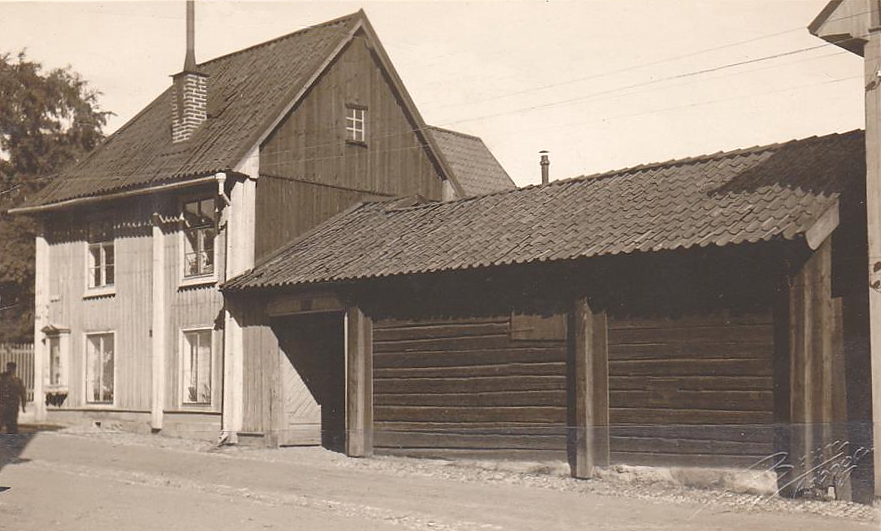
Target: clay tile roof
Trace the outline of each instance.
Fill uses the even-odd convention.
[[[434,203],[391,209],[383,203],[366,203],[347,211],[299,238],[245,274],[226,283],[225,290],[301,285],[542,261],[777,240],[800,238],[838,199],[846,184],[864,178],[864,139],[861,130],[649,165],[443,203]]]
[[[467,196],[474,196],[515,189],[516,185],[501,165],[486,146],[481,138],[437,127],[432,126],[427,129],[434,138],[457,180],[464,190]]]
[[[208,106],[209,118],[188,141],[172,144],[170,131],[172,91],[170,87],[77,165],[63,172],[30,201],[26,206],[45,204],[200,176],[233,169],[264,130],[306,83],[319,66],[348,35],[360,18],[358,13],[298,31],[200,64],[199,69],[208,75],[209,97]]]
[[[171,86],[78,164],[64,171],[22,207],[32,207],[177,181],[234,169],[283,110],[307,84],[320,67],[350,36],[360,21],[367,21],[362,11],[292,33],[200,64],[197,68],[208,75],[208,119],[187,142],[171,143]],[[442,153],[456,178],[460,173],[468,186],[463,185],[467,196],[514,187],[510,179],[479,138],[431,127],[430,133],[442,147]]]

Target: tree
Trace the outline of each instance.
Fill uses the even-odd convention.
[[[14,57],[10,54],[0,54],[0,343],[32,341],[33,334],[35,220],[28,216],[10,216],[6,211],[21,204],[38,191],[66,166],[73,164],[103,140],[102,130],[110,113],[100,109],[98,102],[99,93],[68,67],[44,72],[41,63],[29,60],[23,51]]]

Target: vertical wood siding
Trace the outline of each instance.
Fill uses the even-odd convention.
[[[115,294],[107,296],[84,298],[87,291],[86,262],[87,258],[86,217],[73,215],[54,218],[50,224],[50,322],[55,326],[70,327],[69,394],[64,407],[85,407],[85,337],[88,332],[115,331],[115,409],[145,410],[150,408],[151,381],[150,352],[151,273],[152,251],[149,211],[133,201],[113,213],[115,237]]]
[[[320,78],[306,96],[265,142],[260,151],[260,178],[257,188],[257,211],[256,252],[258,258],[365,197],[419,194],[428,198],[441,200],[442,179],[415,130],[416,126],[407,116],[392,87],[364,40],[356,38]],[[367,145],[347,144],[345,125],[346,103],[367,106]]]
[[[635,464],[750,465],[773,453],[773,361],[774,343],[772,317],[769,313],[735,317],[721,314],[676,318],[645,318],[609,319],[609,328],[611,455],[613,461]]]
[[[123,202],[107,213],[113,221],[115,232],[115,292],[111,295],[86,298],[87,218],[82,213],[56,216],[50,220],[50,301],[49,318],[52,325],[70,328],[70,348],[68,380],[69,395],[61,409],[90,408],[85,399],[85,336],[90,332],[115,331],[115,404],[111,407],[99,406],[112,411],[149,411],[151,406],[152,382],[151,350],[152,304],[152,213],[156,203],[150,200]],[[161,198],[163,225],[163,247],[166,254],[166,343],[166,410],[214,415],[221,409],[222,330],[213,333],[213,401],[212,406],[186,409],[180,406],[181,329],[197,327],[214,327],[223,306],[222,297],[215,284],[181,288],[181,237],[178,224],[178,202],[176,196]],[[225,245],[223,232],[216,241],[218,278],[222,278]],[[176,420],[175,433],[186,434],[190,430],[183,419]],[[202,417],[193,416],[202,426],[216,434],[214,422],[205,423]]]
[[[566,361],[565,340],[515,341],[510,338],[510,317],[499,318],[419,321],[376,321],[374,329],[374,392],[375,448],[379,451],[418,455],[465,455],[489,452],[530,459],[545,457],[565,458],[566,442]]]

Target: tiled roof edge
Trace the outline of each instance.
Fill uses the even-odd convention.
[[[863,132],[863,129],[854,129],[840,133],[831,133],[824,135],[817,135],[770,144],[737,149],[659,162],[649,163],[602,172],[554,180],[545,185],[541,184],[534,184],[514,189],[488,193],[482,195],[466,197],[439,203],[432,203],[402,208],[396,210],[427,208],[456,203],[478,200],[505,194],[513,194],[541,188],[546,188],[615,177],[627,173],[665,167],[670,167],[727,158],[748,153],[757,153],[779,149],[786,146],[797,143],[830,139],[836,137],[843,137]]]

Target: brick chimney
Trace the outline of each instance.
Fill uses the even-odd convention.
[[[195,60],[194,49],[194,0],[186,0],[186,53],[183,71],[173,76],[172,119],[171,140],[175,143],[188,140],[192,134],[207,118],[208,76],[199,70]]]

